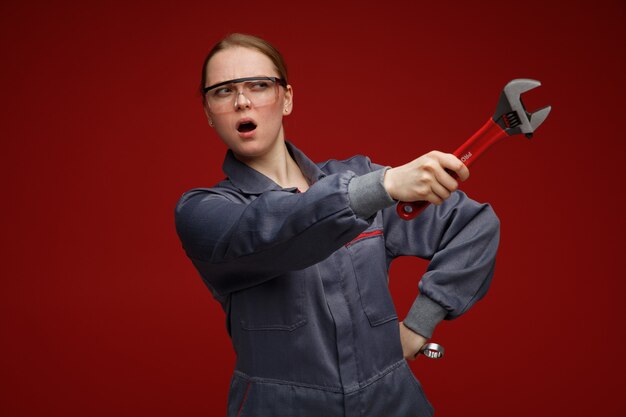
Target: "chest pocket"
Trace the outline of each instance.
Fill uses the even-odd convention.
[[[306,324],[306,308],[307,304],[306,289],[307,275],[314,272],[311,267],[301,271],[295,271],[267,281],[259,285],[232,294],[231,313],[231,322],[233,326],[239,323],[242,329],[248,331],[262,330],[291,331]]]
[[[346,246],[350,254],[358,287],[362,308],[369,321],[371,326],[376,326],[398,318],[388,287],[388,275],[385,251],[384,238],[382,230],[377,230],[369,230],[359,236]]]

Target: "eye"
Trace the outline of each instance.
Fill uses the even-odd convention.
[[[261,80],[263,81],[258,81],[250,83],[250,89],[253,91],[263,91],[271,87],[271,82],[266,80]]]
[[[232,95],[233,89],[231,85],[228,85],[215,89],[212,94],[214,97],[221,98],[228,97]]]

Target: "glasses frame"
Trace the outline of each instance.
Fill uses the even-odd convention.
[[[287,84],[286,81],[279,77],[257,76],[259,77],[247,77],[229,80],[225,81],[206,87],[202,89],[204,96],[208,92],[216,88],[226,85],[231,84],[235,84],[250,81],[257,81],[266,80],[271,81],[286,88]]]

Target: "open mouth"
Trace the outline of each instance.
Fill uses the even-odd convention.
[[[237,130],[240,132],[249,132],[255,130],[257,126],[253,122],[249,121],[247,121],[238,125]]]

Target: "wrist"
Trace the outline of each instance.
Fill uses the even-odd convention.
[[[408,360],[414,360],[417,355],[422,347],[427,343],[427,338],[415,332],[411,329],[403,324],[403,322],[400,322],[400,337],[403,353],[404,358]]]
[[[384,187],[386,191],[392,199],[397,200],[395,197],[395,191],[394,193],[395,188],[394,175],[394,168],[389,168],[385,170],[385,171],[383,179],[383,187]]]

